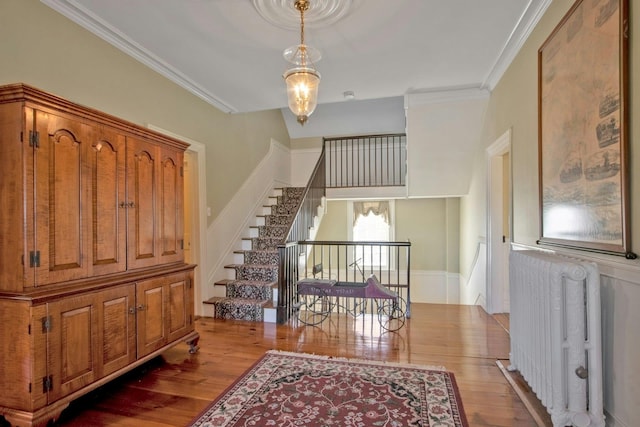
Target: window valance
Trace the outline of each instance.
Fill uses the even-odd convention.
[[[353,224],[355,225],[360,216],[366,216],[372,213],[377,216],[382,216],[385,222],[390,225],[390,209],[388,201],[365,201],[363,202],[353,202]]]

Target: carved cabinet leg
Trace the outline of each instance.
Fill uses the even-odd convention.
[[[190,346],[189,351],[190,354],[195,354],[199,349],[198,343],[200,338],[201,337],[197,336],[185,342]]]

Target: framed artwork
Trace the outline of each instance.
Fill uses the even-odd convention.
[[[628,72],[628,0],[578,0],[572,7],[538,51],[539,164],[541,224],[541,243],[620,254],[630,255],[627,148]]]

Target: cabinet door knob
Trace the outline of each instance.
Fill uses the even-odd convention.
[[[137,310],[140,311],[141,311],[145,310],[146,306],[143,304],[141,304],[137,306]]]
[[[120,208],[126,208],[127,205],[126,202],[122,201],[124,202],[120,202],[119,205]]]
[[[129,307],[128,312],[129,314],[134,315],[135,315],[136,311],[136,308],[134,307]]]
[[[128,205],[129,208],[133,208],[135,207],[135,203],[133,202],[129,202]]]

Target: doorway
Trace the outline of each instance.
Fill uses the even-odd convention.
[[[487,306],[489,313],[508,313],[510,304],[509,289],[509,254],[512,237],[512,197],[511,190],[512,186],[511,159],[511,130],[509,129],[492,144],[487,150],[488,169],[487,202],[488,209],[487,222]]]

